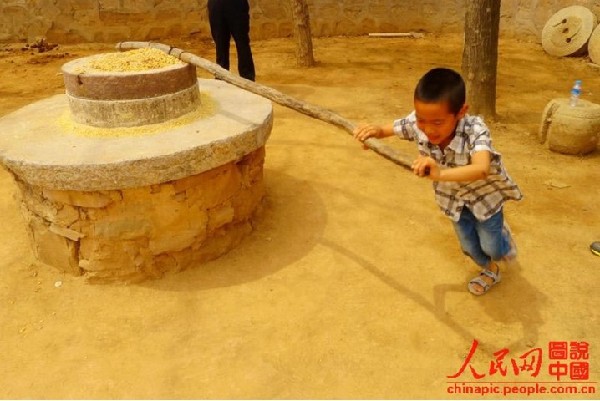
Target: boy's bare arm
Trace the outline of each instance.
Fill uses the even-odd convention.
[[[429,178],[435,181],[459,181],[464,182],[480,180],[487,178],[490,168],[491,155],[489,151],[474,152],[471,158],[471,164],[463,166],[445,169],[441,169],[433,159],[425,156],[421,156],[414,161],[413,166],[413,171],[420,176],[426,176],[426,168],[429,167]]]
[[[381,138],[388,137],[394,135],[393,127],[393,123],[386,125],[382,126],[371,124],[364,125],[359,127],[354,130],[354,137],[358,140],[362,142],[367,139],[372,137],[375,138]]]

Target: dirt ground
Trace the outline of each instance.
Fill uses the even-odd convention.
[[[467,293],[466,284],[477,272],[476,266],[460,252],[450,221],[438,211],[430,184],[362,147],[342,130],[276,105],[274,129],[267,145],[265,178],[268,195],[256,229],[239,247],[219,259],[184,272],[136,285],[90,285],[81,278],[66,275],[33,259],[10,173],[0,169],[0,398],[255,398],[451,398],[482,398],[448,392],[453,380],[491,387],[500,382],[553,385],[571,380],[550,374],[549,342],[588,342],[590,377],[582,383],[596,389],[600,373],[599,286],[600,259],[589,252],[589,243],[600,239],[600,152],[580,158],[552,153],[536,141],[542,110],[550,99],[567,96],[574,79],[583,79],[584,98],[600,104],[600,72],[581,58],[556,59],[546,55],[538,44],[501,39],[498,76],[498,121],[490,124],[495,145],[503,155],[509,172],[524,192],[524,201],[508,203],[505,210],[519,248],[519,265],[505,272],[503,282],[482,298]],[[424,39],[327,38],[314,40],[316,68],[296,68],[291,38],[253,42],[258,81],[296,97],[331,109],[354,122],[388,122],[411,111],[413,87],[427,69],[444,65],[460,70],[462,37],[429,35]],[[43,54],[20,51],[0,51],[0,116],[25,105],[64,91],[59,66],[71,59],[112,50],[108,44],[62,46]],[[538,347],[544,352],[538,377],[527,371],[514,373],[509,362]],[[167,42],[213,60],[214,52],[211,42],[176,40]],[[469,365],[485,377],[476,380],[468,367],[457,379],[447,378],[460,370],[475,339],[479,343]],[[528,398],[598,398],[598,394],[537,394]],[[505,377],[491,368],[503,349],[510,351],[502,363],[509,369]],[[416,155],[416,145],[391,138],[388,143]]]

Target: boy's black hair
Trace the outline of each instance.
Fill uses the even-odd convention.
[[[435,68],[427,72],[419,81],[415,89],[414,94],[414,99],[427,103],[448,102],[449,111],[456,115],[461,109],[465,103],[466,93],[464,81],[460,74],[453,70],[445,68]]]

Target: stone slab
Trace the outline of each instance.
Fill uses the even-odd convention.
[[[30,184],[52,189],[86,191],[120,189],[151,185],[183,178],[209,170],[240,158],[266,144],[272,128],[272,105],[270,101],[219,80],[201,78],[198,82],[200,92],[208,93],[214,101],[216,111],[211,115],[197,119],[190,123],[155,133],[137,136],[87,137],[67,132],[64,126],[59,123],[60,118],[69,108],[66,95],[57,95],[24,107],[0,119],[0,162],[22,180]]]

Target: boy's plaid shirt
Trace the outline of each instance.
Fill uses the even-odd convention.
[[[437,145],[431,144],[425,134],[417,127],[415,111],[406,117],[394,121],[394,133],[403,139],[416,140],[420,154],[434,159],[442,169],[467,165],[471,163],[471,155],[476,152],[486,150],[491,153],[490,173],[486,179],[467,182],[433,182],[436,201],[443,212],[454,221],[458,221],[463,207],[468,207],[478,220],[483,221],[500,211],[506,200],[520,200],[523,196],[519,188],[512,180],[505,170],[500,153],[496,152],[492,146],[490,132],[481,117],[467,115],[458,122],[455,132],[455,136],[443,152]]]

